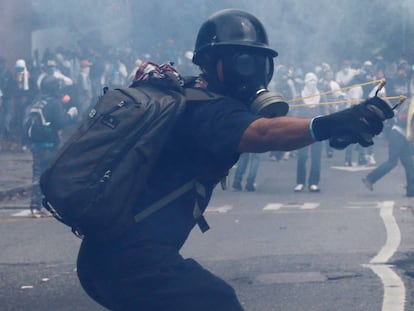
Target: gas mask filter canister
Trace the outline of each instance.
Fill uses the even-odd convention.
[[[270,91],[265,89],[258,90],[250,103],[250,108],[253,113],[265,117],[270,118],[284,116],[288,113],[289,109],[289,105],[285,102],[283,96],[279,93]]]

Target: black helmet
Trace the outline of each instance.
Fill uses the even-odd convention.
[[[59,80],[52,75],[46,75],[41,81],[40,85],[40,89],[43,94],[52,95],[54,95],[58,94],[60,87]]]
[[[228,46],[252,48],[266,52],[272,57],[276,57],[278,53],[269,47],[267,35],[263,25],[256,17],[249,13],[240,10],[230,9],[226,9],[215,13],[206,21],[202,25],[198,33],[193,58],[192,60],[194,64],[201,65],[203,61],[200,56],[200,52],[220,46]]]

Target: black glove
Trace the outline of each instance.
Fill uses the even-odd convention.
[[[332,148],[340,150],[344,149],[351,144],[354,143],[350,137],[333,137],[329,139],[329,144]],[[373,139],[372,141],[373,136],[368,134],[364,134],[362,142],[358,141],[359,142],[361,146],[366,147],[373,145]]]
[[[352,107],[335,113],[324,116],[316,117],[312,120],[311,129],[315,140],[321,141],[329,138],[331,147],[338,149],[343,149],[352,143],[358,143],[364,147],[369,146],[373,144],[372,138],[383,130],[383,121],[393,117],[394,113],[390,106],[384,101],[378,97],[373,97],[363,102]]]

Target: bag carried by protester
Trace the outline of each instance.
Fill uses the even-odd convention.
[[[36,100],[26,109],[25,114],[23,121],[24,140],[31,143],[41,143],[48,142],[52,140],[54,136],[54,132],[51,126],[51,122],[46,119],[44,111],[46,106],[48,105],[48,101],[44,98],[40,98]]]
[[[44,205],[58,220],[71,227],[75,234],[106,241],[118,237],[138,219],[132,210],[135,201],[146,185],[146,181],[158,159],[167,138],[178,117],[184,110],[186,103],[185,91],[182,86],[183,80],[176,70],[169,64],[159,66],[151,62],[146,62],[138,69],[132,87],[110,90],[101,97],[86,119],[58,152],[56,159],[42,175],[40,179],[40,186],[44,196]],[[192,89],[193,100],[205,100],[213,97],[203,90]],[[186,185],[171,195],[167,202],[184,191],[189,191],[194,185]],[[150,212],[143,213],[140,218],[148,216],[163,205],[152,207]]]

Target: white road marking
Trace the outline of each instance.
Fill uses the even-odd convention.
[[[359,202],[348,202],[346,206],[345,204],[345,208],[353,208],[358,209],[367,208],[380,209],[381,207],[378,201],[361,201]]]
[[[378,209],[378,207],[374,207],[366,206],[363,207],[359,206],[346,206],[343,208],[352,209],[367,209],[369,208],[374,209]]]
[[[230,205],[223,205],[225,206],[215,207],[209,207],[206,209],[206,213],[226,213],[234,207]]]
[[[334,169],[346,171],[355,172],[362,171],[371,170],[375,168],[374,166],[368,166],[370,167],[364,166],[331,166],[332,169]]]
[[[278,210],[284,205],[280,203],[270,203],[266,205],[263,209],[265,211],[273,211]]]
[[[379,203],[381,203],[382,202],[374,201],[351,201],[353,202],[348,202],[348,204],[353,205],[358,205],[363,207],[364,206],[375,206],[376,208],[380,208]]]
[[[381,280],[383,284],[384,292],[382,308],[382,311],[404,311],[406,296],[406,290],[404,284],[398,275],[392,270],[393,266],[387,264],[388,260],[392,257],[399,247],[401,240],[401,234],[397,223],[393,215],[394,201],[385,201],[380,203],[380,215],[384,222],[387,236],[386,241],[384,245],[375,257],[371,259],[369,264],[361,265],[371,269]]]
[[[381,279],[383,284],[384,292],[382,307],[381,311],[404,311],[405,309],[406,292],[404,284],[400,278],[393,270],[391,265],[379,264],[367,264],[362,266],[369,268]]]
[[[28,210],[23,210],[16,213],[14,213],[10,216],[15,217],[27,217],[31,216],[31,212],[30,209],[26,209]]]
[[[270,203],[266,205],[263,209],[263,211],[277,211],[283,208],[294,208],[306,210],[310,209],[314,209],[318,207],[319,207],[320,203],[310,202],[309,202],[302,203],[293,203],[289,204],[277,203]]]
[[[320,203],[305,202],[301,208],[302,209],[314,209],[318,207],[319,207]]]
[[[370,262],[372,264],[385,264],[394,254],[397,250],[400,244],[401,240],[401,234],[397,223],[393,215],[394,201],[386,201],[379,204],[381,207],[380,211],[380,215],[384,222],[386,230],[387,236],[386,242],[382,248],[379,252]]]
[[[35,287],[31,285],[23,285],[22,284],[21,289],[32,289]]]

